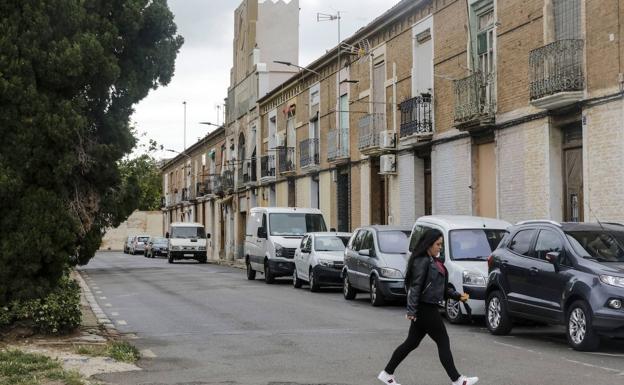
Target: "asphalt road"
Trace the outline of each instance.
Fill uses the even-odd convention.
[[[144,371],[104,375],[97,378],[114,384],[151,385],[177,384],[182,385],[230,384],[279,385],[380,384],[375,376],[385,365],[395,347],[405,338],[409,324],[404,317],[404,304],[399,304],[373,309],[366,294],[359,294],[355,301],[345,301],[340,290],[325,290],[320,293],[310,293],[306,287],[294,290],[289,279],[267,286],[260,273],[255,281],[247,281],[243,270],[217,265],[179,262],[171,266],[165,259],[146,259],[141,255],[101,252],[81,270],[100,305],[121,332],[137,337],[132,341],[146,356],[138,362]],[[624,342],[607,341],[598,352],[588,353],[572,351],[567,345],[562,329],[551,327],[517,327],[510,336],[500,337],[491,336],[481,321],[472,325],[447,325],[456,364],[461,374],[480,376],[479,384],[504,385],[541,385],[624,384]],[[451,384],[438,361],[436,345],[427,337],[418,349],[411,354],[396,371],[397,379],[403,385]]]

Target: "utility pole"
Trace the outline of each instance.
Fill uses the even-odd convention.
[[[341,59],[341,31],[340,27],[341,21],[340,10],[335,15],[333,14],[317,13],[317,22],[326,21],[332,21],[337,20],[338,34],[337,57],[337,82],[336,103],[336,107],[338,124],[337,126],[338,138],[341,138],[342,135],[340,110],[340,93]],[[338,139],[339,144],[341,139]]]

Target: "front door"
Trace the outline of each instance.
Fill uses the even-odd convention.
[[[564,161],[565,211],[564,220],[571,222],[583,222],[583,196],[582,147],[576,148],[569,148],[564,150]]]
[[[476,157],[475,162],[476,173],[475,177],[476,187],[475,201],[476,205],[476,214],[479,216],[497,218],[496,201],[496,169],[495,146],[495,142],[489,142],[476,145],[475,153]]]
[[[350,232],[350,209],[349,174],[348,170],[342,169],[338,169],[337,171],[337,230],[340,232]]]

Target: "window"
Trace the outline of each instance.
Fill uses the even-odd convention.
[[[346,245],[349,239],[348,237],[328,236],[318,236],[315,238],[314,245],[315,251],[344,251]]]
[[[555,23],[555,36],[556,40],[573,39],[581,39],[581,7],[580,0],[553,0],[553,7]]]
[[[561,239],[558,234],[552,231],[542,230],[539,234],[537,240],[535,248],[535,257],[542,260],[546,260],[546,254],[550,252],[557,252],[562,253],[563,249]]]
[[[270,214],[270,224],[271,235],[278,236],[302,236],[308,232],[318,232],[327,231],[325,225],[322,215],[318,214],[285,213],[276,213],[274,214]]]
[[[600,262],[624,262],[624,232],[620,231],[614,231],[606,232],[599,229],[594,231],[572,231],[566,232],[567,237],[575,250],[580,256],[592,258]]]
[[[172,227],[171,232],[171,238],[206,238],[205,231],[203,227],[185,227],[179,226],[181,227],[175,226],[177,227]]]
[[[520,230],[514,237],[511,241],[509,245],[509,249],[518,254],[529,256],[530,249],[532,240],[536,230]]]
[[[249,236],[254,236],[257,234],[254,234],[254,229],[261,226],[261,224],[262,218],[260,213],[256,212],[252,212],[249,219],[247,224],[246,235]]]
[[[414,229],[414,230],[411,237],[409,245],[409,251],[411,252],[415,248],[423,234],[428,230],[432,229],[430,228],[425,226],[417,225]]]
[[[450,258],[453,260],[476,260],[485,261],[491,253],[498,245],[506,233],[506,230],[480,229],[463,229],[461,230],[453,230],[449,233],[450,243]]]
[[[357,251],[359,251],[361,247],[363,239],[366,235],[366,231],[364,230],[359,230],[357,234],[354,236],[352,245],[351,246],[352,250]]]
[[[378,237],[378,243],[380,251],[384,253],[397,254],[403,254],[408,252],[409,232],[405,231],[382,231],[377,233]]]
[[[373,236],[371,231],[365,231],[364,234],[360,247],[360,250],[367,250],[374,249],[374,243]]]

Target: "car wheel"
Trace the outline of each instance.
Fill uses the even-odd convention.
[[[371,304],[374,306],[381,306],[385,304],[385,300],[379,288],[379,282],[377,277],[373,277],[370,282],[370,296]]]
[[[593,329],[592,314],[590,309],[585,301],[580,300],[573,303],[568,310],[567,317],[566,333],[569,345],[575,350],[584,351],[589,351],[596,350],[600,343],[600,338]]]
[[[250,263],[248,259],[246,262],[246,275],[248,280],[255,280],[256,275],[256,271],[252,268]]]
[[[174,259],[172,255],[170,254],[169,253],[168,259],[168,263],[172,264],[174,263]]]
[[[270,269],[269,263],[265,261],[264,268],[265,283],[268,284],[270,284],[274,283],[275,279],[274,275],[273,274]]]
[[[453,324],[461,324],[467,322],[467,317],[462,313],[460,301],[452,299],[447,299],[445,305],[445,310],[446,316],[449,322]]]
[[[500,291],[493,291],[488,297],[486,304],[486,324],[489,331],[495,335],[505,335],[509,334],[512,328],[511,318],[508,313],[507,305]]]
[[[348,277],[348,275],[345,271],[343,281],[343,294],[345,299],[347,300],[351,300],[355,299],[356,295],[356,291],[350,283]]]
[[[301,288],[303,283],[301,279],[298,278],[296,267],[293,271],[293,287],[296,288]]]
[[[309,288],[311,292],[317,292],[320,290],[320,286],[317,280],[314,275],[314,271],[311,267],[309,270]]]

